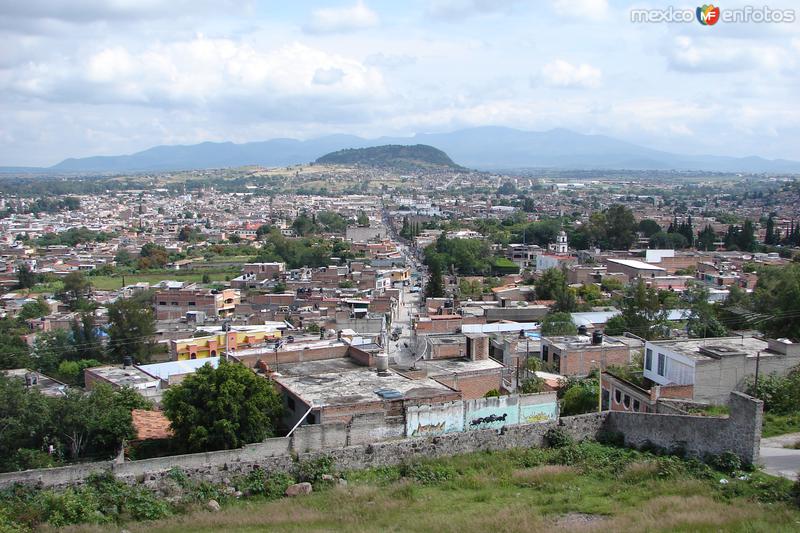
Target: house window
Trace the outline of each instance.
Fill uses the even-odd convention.
[[[295,409],[295,402],[293,398],[289,397],[287,397],[287,405],[290,410],[294,411]]]
[[[306,418],[307,423],[310,424],[316,424],[316,417],[314,413],[310,413]]]
[[[652,349],[646,349],[645,362],[645,369],[648,370],[652,370]]]
[[[621,403],[621,392],[619,389],[615,389],[615,401],[617,404]]]
[[[177,306],[179,305],[178,302],[174,302],[174,301],[169,304],[173,306]]]
[[[634,411],[640,411],[640,401],[635,399],[633,401],[633,407]]]
[[[188,304],[188,306],[195,306],[196,304],[197,303],[193,301],[189,301]]]
[[[543,345],[545,346],[542,346],[542,359],[546,362],[548,362],[549,352],[548,346],[547,345]]]
[[[666,359],[665,354],[659,352],[658,357],[658,367],[657,374],[664,377],[665,373]]]
[[[631,400],[630,396],[626,394],[625,393],[623,400],[623,404],[626,409],[628,409],[630,408]]]
[[[160,301],[158,305],[161,306],[165,306],[168,304],[164,301]]]

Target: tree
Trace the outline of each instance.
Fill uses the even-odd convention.
[[[33,349],[33,356],[36,364],[36,368],[46,374],[55,372],[62,361],[75,359],[75,349],[72,337],[69,331],[59,328],[47,332],[39,333],[36,337]]]
[[[612,248],[626,250],[635,242],[636,238],[635,231],[637,227],[633,212],[628,208],[620,204],[616,204],[609,207],[605,213],[605,217],[607,224],[607,229],[608,243]]]
[[[241,242],[242,238],[237,234],[233,233],[233,234],[228,235],[228,241],[233,244],[237,244]]]
[[[669,311],[663,306],[656,289],[647,287],[642,279],[628,288],[622,302],[620,318],[613,317],[606,326],[606,333],[611,334],[619,334],[624,331],[630,332],[649,340],[662,337],[668,335],[669,326],[667,319]]]
[[[170,419],[177,441],[191,451],[202,451],[237,448],[249,443],[258,442],[274,435],[282,410],[280,398],[270,381],[257,375],[245,366],[223,360],[216,369],[206,364],[184,380],[180,385],[174,386],[166,391],[163,402],[165,415]]]
[[[578,332],[570,314],[565,312],[549,312],[544,318],[541,324],[541,336],[551,336],[574,335]]]
[[[716,249],[715,241],[717,240],[716,235],[711,225],[706,225],[698,234],[696,242],[696,249],[704,251],[712,251]]]
[[[597,379],[578,379],[570,382],[567,386],[562,398],[561,411],[561,416],[571,416],[596,411],[599,407],[599,384]]]
[[[782,267],[764,267],[759,270],[758,282],[753,292],[752,299],[754,310],[765,318],[756,325],[767,335],[774,338],[786,337],[796,341],[800,340],[800,322],[797,318],[800,314],[800,264],[792,263]]]
[[[539,279],[535,282],[535,291],[537,299],[542,300],[555,300],[559,293],[567,290],[566,278],[565,274],[560,270],[555,268],[551,268],[544,271]]]
[[[190,226],[186,225],[181,228],[178,233],[177,240],[184,242],[190,242],[196,240],[198,236],[198,233],[196,229]]]
[[[91,292],[91,282],[86,278],[82,272],[77,271],[67,274],[63,280],[63,288],[59,291],[58,295],[62,301],[67,304],[71,310],[76,310],[85,306],[88,298]]]
[[[51,312],[50,307],[42,297],[38,297],[35,301],[24,304],[17,316],[21,320],[25,320],[44,317]]]
[[[75,389],[69,389],[64,397],[55,399],[52,404],[53,419],[57,422],[53,428],[68,447],[71,459],[79,459],[88,453],[107,456],[116,453],[123,441],[132,439],[135,435],[131,413],[132,409],[150,409],[151,404],[131,388],[114,389],[109,385],[101,383],[95,385],[89,395]]]
[[[357,224],[360,226],[367,227],[370,225],[370,221],[368,216],[363,212],[365,211],[359,211],[357,218]]]
[[[146,243],[141,249],[140,254],[140,258],[138,262],[138,266],[140,269],[163,268],[169,260],[169,255],[165,247],[154,243]]]
[[[23,469],[28,465],[19,465],[15,457],[21,449],[41,449],[51,423],[51,417],[47,399],[37,389],[26,388],[22,380],[8,377],[0,372],[0,396],[3,400],[0,404],[0,470]]]
[[[121,299],[108,306],[109,328],[109,351],[115,357],[116,361],[121,362],[125,356],[131,356],[136,361],[140,362],[149,360],[155,346],[153,338],[156,332],[154,315],[152,309],[136,299]]]
[[[690,313],[687,323],[687,331],[690,337],[695,338],[720,337],[727,335],[727,329],[717,317],[714,307],[708,302],[709,294],[708,289],[701,285],[692,283],[685,292],[683,296],[690,308]]]
[[[779,236],[777,232],[776,234],[775,227],[774,218],[773,214],[770,214],[766,222],[766,232],[765,236],[764,243],[768,245],[776,245],[779,241]]]
[[[24,263],[20,263],[17,268],[17,277],[18,287],[22,289],[29,289],[35,287],[37,275],[32,271],[28,265]]]
[[[84,312],[72,322],[71,328],[74,345],[76,359],[105,359],[104,349],[95,320],[94,314],[90,312]]]
[[[662,230],[661,226],[655,221],[651,219],[644,219],[639,222],[638,230],[644,234],[644,236],[648,238]]]
[[[682,249],[688,247],[688,242],[684,235],[676,232],[668,233],[661,231],[651,235],[648,243],[651,248],[672,249]]]
[[[436,260],[432,260],[428,262],[429,272],[429,278],[425,288],[425,296],[428,298],[438,298],[444,296],[444,284],[442,274],[442,265],[441,261],[437,256]]]

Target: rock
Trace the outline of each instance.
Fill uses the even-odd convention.
[[[346,479],[341,478],[336,482],[341,486],[347,486],[347,482],[348,483]]]
[[[312,484],[307,482],[304,482],[291,485],[286,489],[285,494],[286,496],[291,497],[297,496],[299,495],[310,494],[313,490]]]
[[[333,482],[335,478],[332,475],[328,474],[323,474],[321,478],[322,481],[329,482]]]
[[[216,500],[212,499],[207,502],[206,507],[209,511],[215,512],[219,512],[221,507],[219,503]]]
[[[237,491],[235,492],[234,492],[233,496],[238,499],[239,497],[240,499],[243,495],[243,492],[241,491]]]

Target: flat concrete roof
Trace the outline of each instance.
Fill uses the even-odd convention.
[[[137,368],[152,376],[154,376],[167,381],[171,375],[181,375],[193,373],[199,368],[206,364],[210,364],[212,368],[217,368],[220,357],[210,357],[198,359],[175,361],[142,365],[137,365]]]
[[[629,345],[613,337],[603,336],[602,344],[598,345],[592,345],[592,336],[575,335],[571,336],[545,337],[545,339],[549,341],[551,345],[555,346],[560,349],[587,349],[605,347],[621,347]]]
[[[279,363],[275,369],[274,360],[271,364],[268,359],[264,361],[270,366],[272,370],[277,372],[276,377],[294,377],[342,372],[364,369],[365,367],[356,363],[347,357],[292,363]]]
[[[135,367],[102,366],[86,369],[87,371],[116,385],[121,386],[127,386],[135,388],[144,388],[150,384],[157,385],[159,380],[155,377]]]
[[[687,357],[697,360],[714,360],[723,357],[744,354],[749,357],[755,357],[760,350],[763,356],[780,355],[768,350],[768,342],[752,337],[726,337],[721,338],[690,339],[655,341],[649,343],[655,347],[662,346]],[[721,357],[716,357],[700,353],[701,347]]]
[[[472,372],[491,371],[502,369],[503,365],[491,359],[473,361],[461,358],[459,359],[444,359],[426,360],[417,362],[417,367],[421,366],[427,370],[429,376],[437,376]]]
[[[66,393],[67,385],[41,373],[22,368],[24,369],[13,369],[2,371],[7,377],[19,379],[24,382],[26,375],[30,373],[35,375],[37,383],[31,386],[38,390],[44,395],[53,397],[62,396]]]
[[[429,378],[417,379],[410,379],[390,370],[386,376],[379,376],[375,370],[364,367],[357,370],[295,377],[285,376],[274,378],[276,382],[294,394],[307,404],[316,407],[370,403],[384,400],[375,391],[383,389],[391,389],[401,394],[403,398],[422,398],[444,394],[453,393],[453,390]]]

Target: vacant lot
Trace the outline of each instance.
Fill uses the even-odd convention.
[[[417,531],[421,532],[568,531],[800,531],[800,512],[792,494],[792,483],[757,472],[725,472],[725,463],[717,463],[721,471],[698,462],[603,446],[591,443],[544,450],[537,449],[471,454],[443,460],[346,473],[347,485],[316,486],[314,494],[293,499],[230,501],[217,513],[203,511],[199,503],[184,509],[188,513],[148,523],[127,523],[124,528],[132,532],[235,531]],[[73,526],[75,531],[119,531],[119,526]]]

